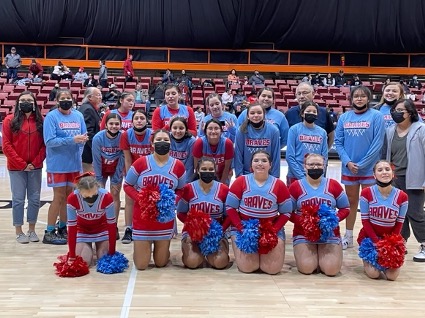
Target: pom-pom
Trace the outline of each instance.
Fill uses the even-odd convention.
[[[260,236],[259,229],[259,219],[251,219],[242,221],[243,228],[242,232],[237,232],[236,235],[236,242],[235,240],[236,245],[242,252],[250,254],[258,252],[258,240]]]
[[[157,221],[161,223],[166,223],[174,220],[175,216],[175,211],[176,207],[175,203],[176,197],[174,191],[165,184],[159,184],[160,200],[156,204],[157,208],[159,212],[157,216]]]
[[[366,238],[364,239],[363,239],[359,247],[359,252],[358,254],[361,259],[370,264],[378,270],[382,271],[385,270],[377,261],[378,257],[377,251],[371,239],[370,238]]]
[[[214,219],[211,219],[211,221],[208,232],[199,243],[199,247],[202,254],[205,256],[215,253],[219,250],[220,242],[223,237],[223,229],[220,223]]]
[[[258,242],[258,253],[261,254],[267,254],[276,247],[278,243],[278,239],[277,234],[274,229],[273,224],[271,220],[261,220],[260,223],[259,228],[260,236]]]
[[[60,277],[78,277],[86,275],[89,273],[89,267],[87,263],[83,260],[81,256],[76,256],[75,260],[71,261],[68,260],[68,255],[63,255],[58,257],[59,262],[53,264],[56,268],[56,274]]]
[[[320,239],[321,235],[321,231],[318,225],[319,221],[318,210],[318,206],[308,205],[310,206],[304,206],[301,211],[300,223],[304,231],[304,235],[306,239],[312,242],[316,242]]]
[[[212,222],[210,215],[200,210],[191,209],[188,214],[186,220],[184,224],[184,231],[187,231],[192,241],[196,242],[200,242],[208,232],[210,228],[211,220]]]
[[[317,213],[318,213],[319,219],[319,224],[318,224],[321,231],[320,240],[322,241],[326,241],[331,237],[334,235],[334,231],[338,226],[339,222],[338,218],[334,209],[333,209],[329,206],[325,204],[321,204]]]
[[[159,213],[157,206],[157,203],[160,199],[160,194],[158,186],[152,185],[148,185],[141,189],[138,196],[141,215],[142,220],[151,221],[156,221]]]
[[[378,256],[378,262],[380,266],[387,268],[399,268],[403,265],[405,256],[405,252],[406,250],[403,238],[400,234],[393,234],[391,235],[385,235],[376,245],[377,252]]]
[[[128,264],[129,262],[127,258],[123,254],[119,252],[116,252],[112,255],[106,254],[100,258],[97,262],[97,271],[106,274],[122,273],[126,269],[127,269],[129,265]]]

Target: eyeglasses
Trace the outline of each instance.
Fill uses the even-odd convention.
[[[407,113],[407,110],[405,109],[395,109],[390,112],[394,113]]]
[[[19,99],[19,103],[34,103],[34,100],[30,99],[24,100],[26,99]]]
[[[309,163],[305,165],[309,168],[323,168],[324,166],[323,164],[315,163]]]

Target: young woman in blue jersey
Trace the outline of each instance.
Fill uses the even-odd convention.
[[[381,100],[378,104],[373,107],[380,111],[384,115],[385,129],[395,124],[392,118],[390,111],[391,107],[395,104],[396,101],[400,99],[404,99],[404,92],[403,88],[400,83],[394,82],[390,82],[384,85]]]
[[[164,129],[169,130],[170,126],[170,122],[173,117],[178,116],[183,117],[187,119],[188,126],[188,130],[193,136],[197,136],[196,125],[196,120],[194,112],[192,108],[182,104],[178,103],[181,93],[180,89],[176,85],[172,84],[168,84],[165,88],[165,99],[166,105],[161,106],[156,108],[152,116],[152,128],[154,132],[158,129]]]
[[[111,255],[115,254],[116,240],[115,233],[116,223],[113,198],[105,189],[101,188],[92,173],[84,173],[76,178],[76,189],[68,196],[67,201],[68,233],[69,261],[73,261],[77,255],[81,256],[89,266],[92,264],[94,252],[98,260],[107,253]],[[95,253],[91,243],[95,243]]]
[[[400,234],[402,229],[408,207],[408,198],[405,192],[392,186],[392,184],[395,174],[389,161],[381,160],[376,163],[374,167],[374,175],[377,184],[362,190],[360,200],[360,209],[362,224],[363,226],[358,236],[358,242],[360,245],[364,238],[370,238],[375,245],[385,234]],[[368,277],[376,279],[380,277],[381,271],[376,268],[367,262],[363,261],[365,273]],[[399,276],[400,268],[389,268],[383,272],[388,280],[394,280]],[[387,213],[377,212],[375,211],[388,211]]]
[[[401,234],[406,241],[409,239],[411,233],[410,228],[411,226],[413,234],[420,245],[420,250],[412,259],[417,262],[425,262],[425,213],[423,208],[425,197],[424,191],[425,183],[425,124],[421,122],[415,105],[411,99],[403,99],[396,102],[391,108],[391,116],[396,124],[386,129],[386,138],[384,146],[384,153],[387,160],[394,164],[395,170],[394,186],[406,192],[409,199],[409,203]]]
[[[323,156],[319,154],[308,154],[305,158],[304,169],[306,173],[306,177],[296,181],[290,185],[289,190],[295,211],[294,220],[293,238],[294,254],[297,268],[300,273],[307,274],[311,274],[319,270],[326,275],[331,276],[337,275],[341,269],[343,256],[339,226],[334,231],[334,235],[325,241],[313,242],[309,241],[305,236],[303,227],[299,222],[299,217],[303,207],[319,205],[325,203],[333,209],[337,209],[337,215],[339,223],[346,218],[350,212],[348,199],[342,187],[336,180],[324,177],[323,174],[326,162]]]
[[[198,161],[198,165],[196,169],[196,176],[195,180],[184,187],[182,193],[177,209],[177,216],[182,223],[186,222],[188,212],[192,209],[201,210],[216,220],[221,224],[223,224],[225,213],[225,204],[229,188],[224,184],[216,181],[216,166],[213,158],[207,157],[203,157]],[[202,265],[205,258],[211,267],[221,269],[226,268],[229,263],[229,245],[226,238],[221,238],[219,251],[204,258],[197,243],[192,242],[187,233],[183,231],[182,236],[182,250],[183,254],[182,259],[184,265],[189,268],[197,268]]]
[[[125,131],[132,127],[132,122],[133,112],[132,110],[135,104],[135,97],[133,93],[127,92],[123,92],[119,97],[116,106],[113,110],[106,112],[101,121],[100,128],[102,130],[106,128],[106,118],[109,113],[114,113],[119,115],[121,119],[122,125],[122,131]]]
[[[235,150],[234,165],[236,177],[250,173],[251,169],[252,154],[258,150],[263,150],[270,154],[272,164],[270,174],[277,178],[280,178],[280,160],[281,156],[280,149],[279,132],[275,125],[268,123],[265,119],[265,109],[258,103],[253,103],[248,106],[247,111],[247,118],[239,128],[237,132],[235,143]]]
[[[223,136],[223,127],[220,122],[215,119],[211,119],[205,123],[204,132],[205,136],[197,139],[194,144],[193,148],[194,166],[197,166],[200,159],[205,156],[214,158],[217,168],[217,176],[219,181],[226,184],[229,184],[232,173],[232,161],[234,157],[234,151],[233,144],[230,139]]]
[[[284,226],[291,216],[292,209],[292,205],[288,189],[283,181],[273,176],[269,173],[273,166],[273,163],[269,154],[262,150],[254,152],[251,162],[252,174],[239,176],[230,187],[229,193],[226,202],[226,212],[234,227],[231,238],[233,250],[238,268],[241,272],[250,273],[259,270],[269,274],[276,274],[280,272],[284,263],[285,249],[285,235]],[[236,235],[236,231],[243,231],[241,220],[247,220],[252,218],[263,219],[267,219],[273,221],[273,227],[278,237],[278,245],[267,254],[261,254],[255,253],[249,254],[241,251],[235,244]]]
[[[148,126],[148,122],[147,115],[144,111],[139,109],[133,112],[132,121],[132,127],[126,131],[123,132],[120,139],[120,149],[124,152],[125,174],[127,174],[131,166],[138,158],[151,154],[152,150],[151,139],[152,130]],[[124,244],[129,244],[132,240],[132,230],[133,208],[134,202],[126,193],[125,198],[125,232],[121,242]]]
[[[205,116],[199,125],[198,132],[198,136],[202,137],[206,134],[204,133],[205,123],[211,119],[215,119],[222,124],[223,132],[223,136],[230,139],[233,143],[234,142],[238,126],[238,120],[235,115],[225,111],[222,102],[220,95],[216,93],[212,93],[206,97],[206,104],[210,112],[207,116]]]
[[[124,158],[122,150],[120,150],[120,140],[122,123],[120,115],[116,113],[110,113],[104,117],[106,117],[105,123],[106,125],[106,129],[99,132],[94,136],[92,144],[93,166],[96,179],[104,189],[108,178],[110,179],[110,192],[113,198],[115,207],[115,216],[118,224],[118,219],[121,205],[120,196],[124,171]],[[119,239],[119,233],[117,227],[117,239]]]
[[[68,90],[58,90],[56,97],[58,107],[47,114],[44,121],[43,132],[46,149],[46,159],[47,185],[53,188],[53,199],[49,207],[47,219],[47,228],[43,239],[43,243],[61,245],[66,244],[67,240],[66,221],[66,199],[73,189],[75,177],[81,173],[82,169],[81,156],[84,145],[88,140],[86,125],[82,113],[72,110],[73,101],[71,92]],[[59,215],[58,228],[56,232],[55,225]]]
[[[187,181],[191,180],[193,176],[194,172],[194,160],[192,155],[193,145],[196,139],[188,131],[187,120],[183,117],[175,117],[170,121],[171,137],[171,143],[170,156],[177,159],[182,161],[185,164]]]
[[[350,203],[350,213],[346,220],[346,233],[342,241],[343,249],[353,246],[353,230],[357,214],[359,199],[360,186],[365,188],[375,183],[375,179],[373,176],[373,166],[379,160],[385,132],[383,114],[374,109],[369,108],[369,104],[372,98],[372,94],[368,88],[363,86],[354,87],[350,93],[353,110],[343,113],[338,121],[335,134],[335,146],[341,160],[341,183],[345,185],[345,189]]]
[[[265,120],[269,123],[274,124],[278,128],[280,135],[280,144],[281,148],[285,147],[287,144],[288,131],[289,127],[288,122],[285,116],[281,111],[277,110],[274,106],[274,90],[269,87],[263,87],[258,91],[257,95],[258,101],[265,110]],[[241,125],[246,119],[247,114],[247,110],[245,110],[238,116],[238,124]]]
[[[306,154],[313,153],[319,154],[325,158],[325,166],[328,158],[327,134],[326,131],[314,123],[318,115],[318,108],[317,104],[311,101],[307,101],[301,105],[300,114],[303,120],[302,122],[294,125],[289,129],[286,155],[286,159],[288,166],[287,185],[289,185],[296,180],[300,180],[304,178],[306,174],[304,164]]]
[[[134,201],[133,224],[133,231],[132,236],[134,247],[133,258],[135,266],[138,270],[143,270],[147,268],[151,259],[152,247],[153,241],[153,257],[155,266],[160,267],[166,266],[169,260],[170,254],[169,248],[171,239],[174,233],[174,227],[175,219],[169,222],[163,223],[156,221],[146,221],[141,218],[141,211],[139,203],[139,191],[148,185],[168,184],[170,188],[175,191],[182,189],[186,181],[185,168],[182,162],[169,156],[171,142],[169,132],[163,129],[159,129],[153,133],[152,140],[153,154],[141,157],[133,163],[126,176],[124,186],[124,190]]]

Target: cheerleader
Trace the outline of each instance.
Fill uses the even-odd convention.
[[[120,196],[124,170],[124,158],[123,153],[119,146],[121,133],[120,130],[122,126],[121,117],[115,113],[110,113],[105,116],[106,130],[102,130],[94,136],[92,146],[93,166],[96,179],[103,188],[105,188],[108,177],[110,180],[110,193],[113,197],[115,209],[115,216],[118,224],[118,219],[121,205]],[[117,239],[119,239],[119,233],[117,227]]]
[[[185,223],[187,219],[187,214],[191,209],[200,210],[209,215],[221,224],[223,224],[225,211],[225,203],[229,189],[225,184],[216,181],[216,166],[213,158],[203,157],[198,162],[196,170],[196,180],[183,187],[182,195],[177,208],[177,216],[182,223]],[[229,263],[229,245],[227,240],[223,237],[219,243],[219,250],[205,257],[202,254],[199,245],[191,240],[187,232],[183,231],[182,238],[182,250],[183,254],[182,259],[183,263],[186,267],[194,269],[202,265],[205,258],[209,265],[214,268],[221,269],[226,268]]]
[[[250,173],[252,158],[253,153],[259,150],[263,150],[270,154],[272,164],[270,174],[277,178],[280,178],[280,161],[281,155],[280,150],[279,131],[274,125],[265,121],[265,110],[259,103],[249,104],[247,111],[247,118],[239,128],[236,135],[234,164],[236,177]]]
[[[147,220],[140,216],[142,213],[140,203],[147,203],[140,200],[139,195],[140,190],[148,186],[158,186],[162,184],[166,185],[173,191],[180,190],[184,186],[186,178],[184,164],[180,161],[170,157],[170,147],[171,143],[168,131],[161,129],[154,132],[152,136],[152,146],[154,149],[154,154],[142,157],[135,161],[129,170],[126,177],[124,185],[124,190],[134,201],[133,224],[133,230],[132,237],[134,245],[134,250],[133,257],[136,268],[140,270],[145,270],[148,266],[150,261],[152,250],[152,241],[154,246],[153,253],[154,264],[158,267],[163,267],[167,265],[170,255],[170,241],[173,235],[175,219],[174,217],[168,222],[162,223],[156,220]]]
[[[110,111],[106,112],[101,121],[100,128],[102,130],[106,128],[106,118],[109,113],[114,113],[119,115],[121,119],[122,126],[121,127],[122,131],[126,131],[133,126],[132,122],[133,112],[132,110],[135,104],[135,97],[133,93],[127,92],[122,92],[119,97],[116,106],[116,108]]]
[[[235,228],[231,237],[233,250],[238,268],[241,272],[249,273],[257,271],[259,269],[268,274],[276,274],[280,272],[284,263],[285,247],[285,235],[284,226],[291,216],[292,206],[288,189],[283,181],[269,174],[273,166],[271,158],[269,154],[263,150],[259,150],[254,153],[252,157],[251,168],[253,172],[247,175],[239,176],[230,187],[229,194],[226,201],[226,212],[232,224]],[[252,253],[247,253],[239,249],[236,244],[236,231],[243,232],[242,220],[248,220],[250,219],[257,219],[265,221],[272,221],[272,229],[276,233],[278,238],[277,245],[270,251],[266,254]]]
[[[171,137],[171,145],[170,156],[183,162],[184,166],[185,164],[187,181],[188,181],[193,177],[194,169],[194,162],[192,153],[193,145],[195,142],[195,138],[188,131],[187,120],[183,117],[175,117],[170,121]]]
[[[328,276],[334,276],[338,274],[342,265],[342,250],[339,226],[335,227],[331,236],[325,240],[315,242],[309,241],[306,237],[303,226],[300,222],[300,218],[303,208],[318,206],[323,203],[332,209],[339,209],[336,215],[338,223],[343,220],[349,215],[349,204],[348,199],[342,187],[336,180],[325,178],[323,175],[325,164],[325,160],[320,154],[308,154],[305,158],[304,169],[306,173],[306,177],[295,181],[290,185],[289,190],[295,211],[294,220],[293,238],[294,254],[297,268],[300,273],[307,274],[311,274],[317,270],[319,270]]]
[[[116,223],[113,198],[106,190],[100,187],[92,173],[88,172],[77,177],[75,181],[76,189],[69,195],[67,200],[68,234],[68,246],[69,250],[68,255],[69,261],[75,260],[76,255],[80,255],[88,265],[92,264],[94,253],[91,243],[95,243],[96,254],[97,260],[106,254],[112,255],[115,253],[116,229]]]
[[[217,176],[219,181],[226,184],[229,184],[232,172],[231,167],[234,156],[234,151],[233,144],[230,139],[226,138],[222,135],[223,131],[223,126],[215,119],[211,119],[205,123],[204,132],[205,136],[198,138],[195,142],[193,147],[194,165],[197,166],[200,159],[205,156],[214,158],[217,168]]]
[[[375,165],[373,169],[376,184],[368,188],[362,190],[360,200],[360,209],[362,224],[363,226],[358,235],[358,243],[361,244],[364,238],[370,238],[375,245],[386,234],[400,234],[402,229],[408,206],[408,198],[406,193],[392,186],[392,182],[394,177],[394,172],[390,163],[384,160],[380,160]],[[369,277],[374,279],[379,278],[381,271],[366,261],[363,261],[365,273]],[[400,268],[389,268],[384,270],[384,274],[388,280],[394,280],[399,276]]]
[[[124,152],[125,174],[127,174],[131,166],[139,157],[151,154],[152,149],[151,138],[152,130],[148,126],[147,114],[142,110],[139,109],[133,112],[132,121],[132,127],[122,133],[120,140],[120,149]],[[132,241],[132,223],[134,202],[126,193],[125,198],[125,232],[121,242],[124,244],[130,244]]]

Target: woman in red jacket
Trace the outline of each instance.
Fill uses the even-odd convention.
[[[19,96],[16,102],[14,114],[10,114],[4,119],[2,130],[3,138],[2,142],[3,152],[7,159],[7,167],[9,171],[12,196],[12,204],[13,224],[16,230],[16,240],[21,244],[40,241],[35,232],[35,226],[39,212],[43,162],[46,156],[46,151],[43,139],[43,118],[39,109],[34,94],[28,91],[24,91]],[[26,195],[28,200],[27,217],[27,221],[29,224],[28,234],[24,234],[22,228],[24,216],[24,208]]]

